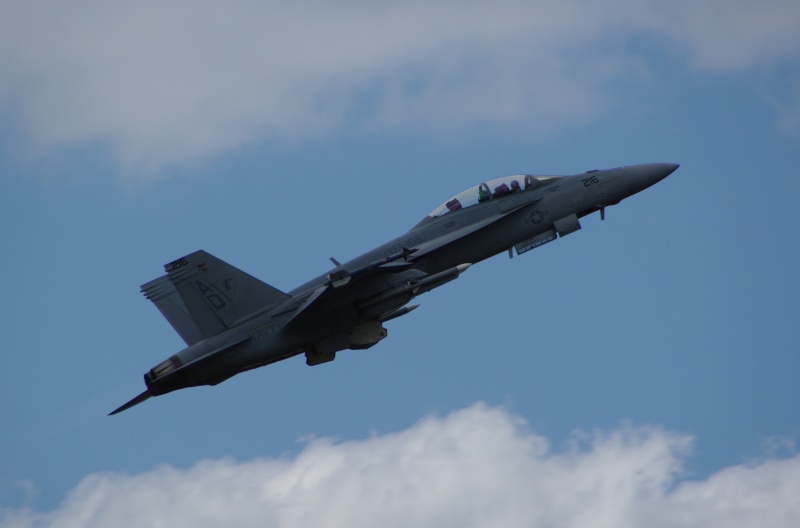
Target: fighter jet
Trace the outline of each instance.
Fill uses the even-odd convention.
[[[580,218],[598,211],[604,220],[606,208],[661,181],[680,166],[672,163],[650,163],[562,176],[523,174],[494,179],[467,189],[443,203],[404,234],[344,264],[332,258],[334,268],[287,293],[279,290],[201,250],[165,264],[166,274],[141,286],[142,293],[153,302],[188,346],[143,374],[147,390],[109,414],[116,414],[150,398],[188,387],[218,384],[240,373],[303,354],[309,367],[334,360],[339,350],[371,348],[387,336],[384,324],[411,311],[419,305],[408,303],[418,296],[451,281],[475,263],[504,252],[521,254],[581,229]]]

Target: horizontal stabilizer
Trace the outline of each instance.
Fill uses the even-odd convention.
[[[145,401],[151,397],[152,395],[148,389],[125,404],[110,413],[109,412],[109,416],[117,414],[128,409]]]

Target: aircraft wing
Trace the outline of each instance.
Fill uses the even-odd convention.
[[[542,198],[531,202],[526,202],[502,211],[497,214],[467,225],[449,232],[445,235],[428,241],[416,246],[409,260],[413,261],[417,260],[431,252],[488,226],[516,211],[537,202]]]
[[[316,308],[325,302],[330,300],[337,296],[343,296],[345,302],[354,302],[359,298],[368,296],[390,287],[393,281],[389,276],[412,267],[412,263],[400,260],[414,252],[410,250],[405,250],[396,254],[366,266],[352,271],[340,270],[329,275],[327,281],[314,290],[309,292],[286,303],[275,311],[273,316],[283,313],[291,314],[285,325],[286,329],[299,328],[307,324],[312,324],[321,315]],[[422,271],[410,270],[411,275],[419,275],[421,279],[426,276]]]
[[[302,321],[301,317],[307,310],[311,306],[327,292],[333,288],[327,284],[318,288],[302,299],[296,306],[292,308],[292,313],[291,315],[285,324],[288,327],[296,326],[298,317]]]

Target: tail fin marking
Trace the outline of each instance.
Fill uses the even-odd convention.
[[[247,317],[286,300],[290,296],[202,250],[165,265],[167,274],[142,286],[142,291],[157,307],[188,345],[226,330]]]

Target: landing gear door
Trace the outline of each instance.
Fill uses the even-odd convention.
[[[581,226],[579,221],[577,215],[573,214],[558,220],[554,222],[555,229],[560,237],[562,237],[581,229]]]

